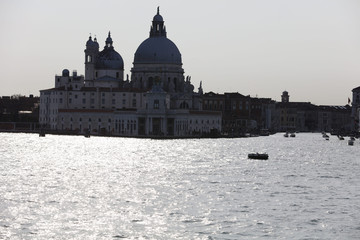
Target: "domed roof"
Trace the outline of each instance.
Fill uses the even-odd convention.
[[[163,19],[159,12],[159,6],[157,9],[157,14],[153,17],[153,21],[154,21],[157,22],[155,21],[159,22],[163,22]]]
[[[96,37],[93,42],[91,35],[86,43],[86,48],[90,49],[93,48],[99,48],[99,46],[96,40]]]
[[[123,70],[124,69],[124,65],[123,60],[120,54],[114,50],[114,47],[112,46],[113,42],[109,31],[108,37],[105,42],[106,44],[104,48],[97,56],[95,62],[95,68],[100,69],[119,69]]]
[[[69,77],[69,70],[68,69],[64,69],[62,72],[62,76],[65,77]]]
[[[134,63],[165,63],[182,64],[181,56],[180,52],[175,44],[171,40],[164,36],[162,37],[151,37],[142,42],[138,48],[135,53],[134,59]]]
[[[123,60],[120,54],[117,52],[111,47],[110,48],[106,48],[98,54],[96,60],[95,64],[95,68],[102,69],[119,69],[123,70],[124,69],[124,65]]]
[[[182,65],[181,54],[177,47],[171,40],[167,38],[166,28],[165,28],[163,19],[159,12],[159,6],[157,9],[157,13],[154,17],[150,31],[149,38],[142,42],[138,48],[135,53],[134,60],[134,64],[139,63],[160,63],[165,64],[169,63]]]
[[[89,38],[87,42],[86,43],[87,48],[88,47],[92,45],[94,42],[93,43],[92,38],[90,35]]]

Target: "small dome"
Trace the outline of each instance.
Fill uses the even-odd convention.
[[[153,21],[156,22],[163,22],[163,19],[159,12],[160,12],[159,7],[157,7],[157,14],[153,17]]]
[[[64,69],[62,72],[62,76],[65,77],[69,77],[69,70],[68,69]]]
[[[165,37],[150,37],[141,43],[135,53],[134,60],[134,64],[139,63],[167,63],[178,64],[182,65],[181,54],[177,47],[172,41]]]
[[[123,70],[124,69],[124,65],[123,60],[120,54],[117,52],[111,47],[110,48],[106,48],[98,54],[95,64],[95,68],[100,69],[119,69]]]
[[[97,48],[99,48],[99,45],[97,41],[97,39],[95,36],[93,43],[93,45]]]
[[[87,48],[88,47],[92,45],[94,42],[92,40],[91,35],[86,43]]]
[[[158,14],[153,17],[153,21],[158,22],[163,22],[163,17],[160,15]]]
[[[86,48],[98,48],[99,46],[97,42],[92,40],[91,35],[86,43]],[[95,39],[96,41],[96,38]]]

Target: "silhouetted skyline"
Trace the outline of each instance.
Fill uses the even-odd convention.
[[[158,6],[165,21],[168,36],[178,47],[182,55],[185,76],[190,75],[193,84],[198,87],[201,80],[205,92],[237,92],[247,95],[271,98],[280,102],[281,91],[288,90],[291,101],[309,101],[316,104],[345,105],[352,89],[360,85],[360,2],[355,0],[288,1],[284,0],[267,1],[263,0],[245,1],[183,1],[179,2],[157,1],[110,1],[106,2],[88,1],[64,1],[58,2],[40,1],[15,1],[5,0],[0,2],[0,28],[2,35],[0,42],[0,73],[2,85],[0,95],[27,94],[39,95],[39,90],[53,87],[55,74],[60,74],[62,69],[77,70],[78,74],[84,74],[84,53],[85,45],[90,33],[97,38],[102,47],[110,29],[115,48],[124,59],[125,75],[129,74],[137,47],[148,36],[152,18]]]

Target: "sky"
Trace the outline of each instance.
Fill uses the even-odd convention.
[[[10,96],[15,94],[39,96],[39,90],[53,88],[56,74],[60,75],[63,69],[77,70],[78,74],[84,74],[84,48],[90,34],[96,36],[102,50],[109,30],[111,32],[114,47],[124,60],[124,75],[129,74],[137,47],[148,37],[152,19],[158,6],[164,19],[168,38],[174,42],[181,52],[185,76],[191,76],[191,81],[197,90],[201,80],[204,92],[236,92],[254,97],[271,98],[280,102],[283,90],[289,91],[290,101],[310,102],[320,105],[346,105],[353,88],[360,86],[360,0],[354,0],[184,0],[180,1],[152,0],[109,0],[99,1],[89,0],[63,1],[45,0],[0,0],[0,96]]]

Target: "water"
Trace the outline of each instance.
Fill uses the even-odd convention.
[[[267,137],[240,139],[153,140],[147,139],[115,138],[47,135],[44,139],[35,134],[0,133],[0,239],[360,239],[360,144],[358,139],[352,147],[332,136],[327,142],[318,134],[298,134],[296,138],[285,138],[280,134]],[[247,160],[247,153],[256,151],[269,153],[269,161]]]

